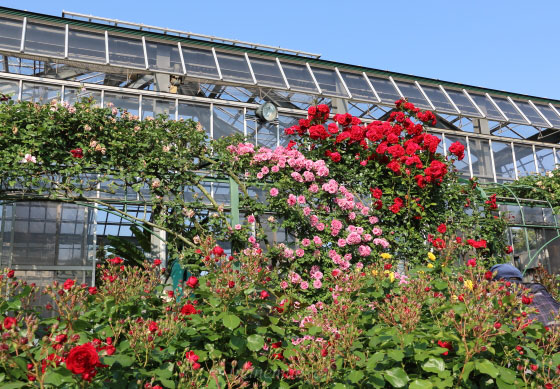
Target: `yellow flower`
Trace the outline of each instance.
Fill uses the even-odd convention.
[[[380,256],[384,259],[391,259],[392,257],[392,255],[388,253],[381,253]]]
[[[378,271],[376,270],[372,270],[372,272],[371,272],[373,276],[377,276],[378,275]]]
[[[393,282],[394,282],[395,278],[394,272],[390,272],[389,275],[390,281]]]
[[[435,255],[431,252],[427,252],[429,253],[427,255],[430,260],[434,261],[436,259]]]
[[[433,268],[434,267],[433,264],[430,263],[426,266],[429,268]]]
[[[472,291],[473,289],[473,282],[470,280],[465,280],[464,283],[464,287]]]
[[[451,298],[453,301],[457,301],[458,299],[459,298],[455,295],[452,295]]]

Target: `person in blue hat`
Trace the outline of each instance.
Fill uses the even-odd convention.
[[[522,285],[524,288],[529,289],[532,296],[532,301],[531,305],[539,311],[534,314],[530,314],[529,318],[536,319],[546,326],[555,326],[560,324],[557,320],[560,307],[560,303],[553,298],[545,287],[539,283],[522,283],[523,276],[519,269],[508,263],[491,266],[491,270],[494,275],[493,280],[503,280]]]

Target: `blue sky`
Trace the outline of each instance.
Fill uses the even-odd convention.
[[[25,1],[3,0],[0,5],[59,16],[65,10],[253,42],[322,54],[322,58],[335,61],[542,97],[560,99],[560,37],[558,27],[560,16],[560,1],[445,0],[392,2],[375,0],[273,1],[190,1],[101,0],[91,1],[29,0]]]

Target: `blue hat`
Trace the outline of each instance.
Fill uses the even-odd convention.
[[[523,277],[522,273],[517,268],[507,262],[506,264],[498,264],[491,267],[492,273],[496,272],[498,273],[494,276],[494,280],[508,279],[513,278],[517,278],[522,279]]]

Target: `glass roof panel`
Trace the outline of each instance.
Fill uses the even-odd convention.
[[[430,100],[438,111],[450,113],[455,114],[457,113],[455,109],[449,100],[445,95],[439,88],[435,86],[425,85],[420,85]]]
[[[71,59],[76,59],[90,62],[105,63],[106,59],[105,50],[105,38],[104,34],[80,30],[75,30],[69,27],[68,44],[68,57]]]
[[[556,112],[551,108],[547,105],[536,103],[535,104],[540,111],[548,120],[555,128],[560,128],[560,118]]]
[[[351,93],[353,98],[361,99],[371,101],[377,101],[377,99],[373,92],[364,78],[363,75],[359,74],[340,72],[342,77]]]
[[[509,119],[509,121],[524,124],[528,123],[523,117],[507,99],[500,97],[492,96],[492,98]]]
[[[64,57],[65,47],[65,28],[61,27],[42,24],[32,22],[28,22],[26,31],[24,52],[28,53],[39,54],[47,56]]]
[[[250,57],[251,65],[256,78],[259,85],[284,88],[286,87],[286,85],[276,61],[260,58]]]
[[[530,121],[534,125],[549,127],[548,123],[544,120],[532,106],[526,101],[514,100],[515,103],[521,110]]]
[[[415,84],[403,81],[395,80],[395,82],[404,96],[408,99],[409,102],[420,108],[427,109],[432,109],[428,102],[422,94],[420,90],[417,88]]]
[[[250,72],[248,64],[244,55],[239,55],[229,54],[217,52],[216,53],[222,76],[225,81],[231,81],[238,82],[253,83],[253,79]]]
[[[487,118],[501,120],[506,120],[487,97],[486,95],[478,94],[469,92],[469,94],[478,106],[486,116]]]
[[[401,99],[401,97],[389,79],[386,79],[373,76],[369,76],[370,81],[375,89],[380,98],[382,102],[389,103],[394,106],[395,101]]]
[[[23,21],[3,18],[0,18],[0,48],[12,50],[19,50],[20,48]]]
[[[320,87],[324,93],[336,96],[349,97],[340,79],[336,73],[334,69],[330,69],[314,67],[311,67],[315,77]]]
[[[208,49],[202,49],[187,47],[182,47],[185,64],[186,65],[187,75],[191,76],[218,79],[219,75],[217,70],[216,65],[212,51]]]
[[[116,64],[141,68],[145,68],[145,62],[142,41],[138,39],[132,39],[109,35],[109,58],[111,66]]]
[[[293,63],[281,62],[282,67],[291,89],[298,90],[306,92],[311,92],[316,93],[318,92],[314,82],[306,66],[298,64]]]
[[[178,47],[177,44],[173,45],[156,42],[152,42],[146,41],[146,48],[149,68],[151,69],[181,74],[183,73],[182,65]]]
[[[481,116],[478,110],[472,104],[465,94],[461,91],[446,88],[446,91],[455,104],[459,109],[462,113],[468,116],[474,116],[479,117]]]

